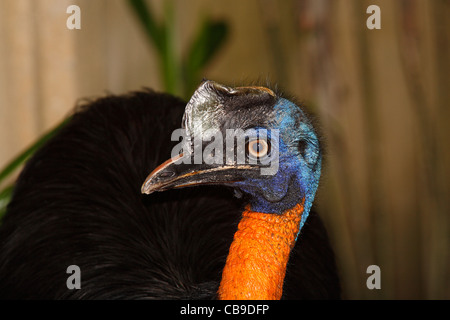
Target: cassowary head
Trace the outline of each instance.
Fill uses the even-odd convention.
[[[318,185],[321,168],[321,152],[318,138],[310,120],[303,110],[292,102],[278,96],[272,90],[262,87],[242,87],[232,88],[207,80],[195,92],[186,107],[183,122],[183,130],[176,138],[183,137],[183,141],[174,150],[172,158],[157,167],[148,177],[142,187],[142,192],[149,194],[156,191],[206,184],[216,184],[234,187],[239,195],[242,191],[249,195],[251,210],[259,212],[280,214],[304,201],[304,210],[299,228],[300,230],[308,215]]]
[[[303,111],[293,103],[276,95],[273,91],[262,87],[245,87],[231,88],[207,80],[196,91],[186,106],[181,134],[174,134],[172,138],[183,137],[183,141],[172,151],[172,157],[153,171],[142,185],[142,192],[149,194],[156,191],[206,184],[218,184],[234,187],[238,194],[245,193],[249,195],[250,201],[243,213],[228,254],[218,292],[219,299],[281,299],[283,284],[290,252],[309,213],[318,184],[321,166],[321,154],[317,136],[310,121]]]

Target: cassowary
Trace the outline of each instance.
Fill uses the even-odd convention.
[[[175,97],[147,90],[120,96],[110,96],[93,101],[79,108],[67,125],[29,160],[18,178],[12,199],[0,228],[0,298],[19,299],[317,299],[335,299],[340,297],[340,287],[333,253],[324,227],[316,213],[310,210],[319,181],[322,155],[319,140],[309,116],[297,105],[264,87],[227,87],[211,81],[204,81],[187,104]],[[230,140],[236,144],[215,143],[225,149],[211,148],[212,138],[208,141],[208,132],[221,133],[224,140],[231,129],[235,135]],[[67,268],[72,265],[80,267],[81,289],[69,288]],[[182,119],[183,143],[172,137]],[[180,152],[174,152],[176,146],[181,146]]]

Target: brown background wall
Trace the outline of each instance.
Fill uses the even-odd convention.
[[[445,0],[284,0],[235,0],[221,1],[199,0],[173,0],[176,9],[177,53],[182,55],[201,18],[207,15],[226,20],[232,31],[225,46],[203,73],[206,78],[233,85],[266,80],[305,101],[319,118],[327,144],[327,161],[317,201],[333,241],[343,281],[345,298],[450,298],[450,228],[449,183],[450,179],[449,66],[450,2]],[[119,94],[145,86],[162,90],[155,53],[124,0],[0,0],[0,168],[40,135],[68,115],[79,98],[101,96],[108,92]],[[81,30],[66,29],[67,7],[76,3],[81,9]],[[381,267],[381,290],[368,290],[366,268],[373,263]],[[374,3],[381,8],[381,30],[368,30],[366,8]],[[148,1],[161,18],[165,1]]]

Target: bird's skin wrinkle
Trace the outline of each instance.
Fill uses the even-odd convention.
[[[225,266],[222,274],[222,278],[218,293],[221,300],[277,300],[281,298],[283,290],[283,284],[290,252],[295,244],[304,207],[304,200],[291,209],[286,210],[283,214],[271,214],[252,211],[250,205],[246,206],[231,245]]]

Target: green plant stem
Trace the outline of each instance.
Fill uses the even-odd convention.
[[[161,67],[160,72],[164,87],[164,90],[168,93],[177,95],[181,94],[179,82],[178,82],[180,78],[178,74],[179,67],[177,63],[175,45],[175,30],[174,7],[171,1],[165,3],[164,12],[165,23],[158,24],[152,11],[150,6],[148,6],[144,0],[128,0],[130,5],[144,29],[149,40],[156,50]]]
[[[13,192],[14,186],[15,185],[9,185],[0,192],[0,222],[6,212],[7,205],[9,204]]]
[[[4,168],[0,173],[0,184],[4,180],[9,176],[33,154],[37,150],[46,142],[53,136],[57,133],[56,132],[66,124],[70,118],[67,118],[47,133],[42,136],[35,142],[31,146],[21,153],[8,164]]]
[[[181,84],[181,79],[179,71],[180,69],[176,53],[176,37],[175,12],[172,1],[165,2],[164,13],[166,22],[163,29],[164,35],[163,37],[164,43],[160,56],[162,63],[163,70],[162,71],[162,75],[166,92],[172,94],[182,96],[183,92]]]
[[[158,24],[151,9],[144,0],[128,0],[130,6],[136,15],[143,27],[147,37],[156,50],[160,64],[160,74],[164,89],[168,93],[176,95],[188,99],[200,82],[201,75],[201,71],[223,45],[228,33],[228,27],[226,23],[222,21],[214,21],[208,18],[204,20],[188,49],[185,59],[181,60],[177,52],[177,31],[174,4],[172,0],[167,0],[164,5],[164,22]]]
[[[62,128],[70,120],[70,116],[48,132],[42,136],[28,148],[11,161],[0,173],[0,184],[8,177],[12,174],[31,156]],[[3,188],[0,192],[0,218],[2,217],[10,200],[14,187],[14,183]]]
[[[213,21],[208,18],[205,18],[191,43],[185,59],[182,64],[183,76],[185,87],[185,95],[191,95],[201,80],[201,71],[212,59],[222,46],[228,35],[228,25],[222,21]]]
[[[131,7],[137,16],[138,19],[141,23],[148,37],[156,48],[159,53],[163,52],[164,45],[163,32],[162,27],[158,26],[154,17],[151,7],[147,6],[146,2],[142,0],[128,0]]]

